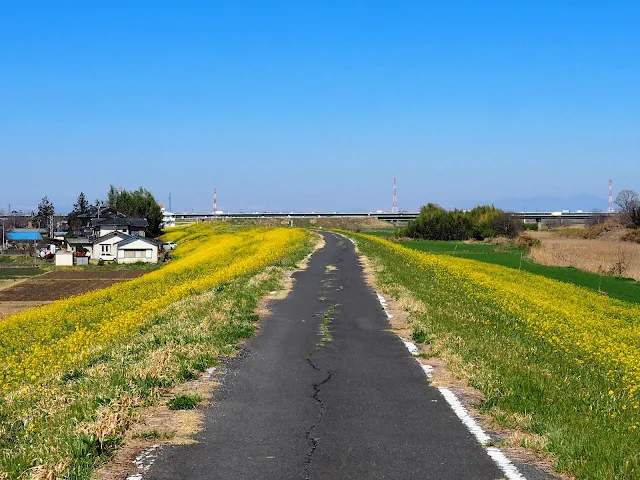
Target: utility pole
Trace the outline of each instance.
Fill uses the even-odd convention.
[[[173,212],[172,207],[171,191],[170,193],[169,191],[169,212]]]

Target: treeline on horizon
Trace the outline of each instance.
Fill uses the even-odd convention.
[[[502,237],[515,238],[523,229],[522,222],[492,205],[477,206],[471,210],[446,210],[437,204],[429,203],[421,208],[418,218],[409,222],[400,232],[400,236],[429,240],[466,240],[473,239],[482,240],[493,237]]]

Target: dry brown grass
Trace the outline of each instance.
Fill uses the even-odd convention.
[[[287,218],[285,214],[282,218],[264,218],[242,219],[231,219],[226,221],[231,223],[240,225],[263,226],[289,226],[291,219],[295,227],[300,227],[323,228],[329,229],[334,228],[346,230],[358,230],[362,231],[376,229],[389,228],[392,224],[374,218],[368,217],[345,218],[341,217],[311,218]]]
[[[543,239],[541,245],[531,250],[530,255],[535,262],[546,265],[555,266],[570,266],[590,272],[608,274],[632,278],[640,281],[640,244],[605,239],[589,240],[577,238],[552,238],[548,237]]]

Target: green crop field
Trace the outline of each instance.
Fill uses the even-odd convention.
[[[0,269],[0,279],[5,280],[20,278],[30,277],[44,273],[41,269],[37,267],[5,267]]]

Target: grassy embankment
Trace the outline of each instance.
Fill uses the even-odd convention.
[[[554,454],[558,471],[570,472],[581,479],[640,479],[640,306],[595,294],[589,290],[510,268],[450,256],[421,253],[374,237],[348,233],[357,240],[359,250],[372,260],[380,289],[410,307],[410,321],[417,336],[428,340],[431,355],[442,357],[453,372],[484,394],[482,409],[500,424],[523,431],[521,444]]]
[[[255,307],[263,295],[281,287],[283,271],[292,267],[310,251],[310,236],[301,230],[237,228],[199,224],[170,231],[165,238],[181,243],[173,260],[158,270],[128,282],[16,314],[0,322],[1,391],[0,406],[0,478],[89,478],[96,465],[108,458],[123,440],[123,434],[143,406],[157,404],[162,393],[175,384],[196,378],[222,356],[233,354],[240,340],[251,335],[256,327]]]
[[[543,265],[535,262],[529,258],[525,249],[485,243],[467,243],[456,241],[435,241],[418,240],[398,242],[403,246],[428,253],[452,255],[461,258],[466,258],[526,271],[534,274],[584,287],[590,290],[606,292],[608,296],[629,302],[640,303],[640,283],[632,279],[609,275],[589,272],[572,267],[559,267]],[[392,239],[394,235],[394,229],[382,229],[377,231],[365,233],[383,238]]]

